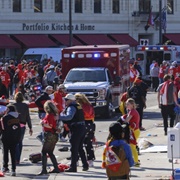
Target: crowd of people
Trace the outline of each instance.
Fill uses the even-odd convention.
[[[81,159],[83,167],[82,171],[87,171],[92,166],[95,159],[95,155],[92,143],[95,137],[96,126],[94,121],[95,117],[95,113],[93,107],[85,95],[81,93],[72,94],[68,94],[64,85],[59,83],[59,81],[55,82],[56,77],[60,80],[61,73],[59,64],[53,64],[50,61],[43,67],[39,64],[23,61],[16,66],[13,61],[8,64],[4,64],[0,70],[0,105],[4,106],[3,112],[0,112],[1,118],[0,128],[2,136],[3,152],[3,173],[9,172],[8,163],[8,151],[10,151],[12,164],[11,175],[16,177],[16,165],[20,164],[23,145],[23,140],[27,124],[29,130],[29,134],[32,135],[33,131],[31,122],[31,118],[29,114],[29,108],[37,107],[42,131],[37,137],[42,143],[42,148],[41,152],[42,158],[42,170],[38,175],[50,173],[58,173],[60,172],[56,158],[53,152],[57,142],[60,138],[63,142],[68,134],[71,147],[71,162],[69,168],[64,172],[77,172],[77,160]],[[142,125],[143,113],[143,109],[146,108],[146,102],[148,86],[142,79],[141,69],[137,61],[130,61],[130,86],[121,98],[120,110],[122,114],[121,118],[116,123],[112,123],[109,128],[109,134],[103,156],[103,162],[102,167],[106,169],[107,175],[110,180],[115,177],[128,179],[129,169],[132,165],[139,166],[140,164],[137,148],[137,142],[140,135],[140,131],[146,130]],[[167,136],[168,120],[170,116],[170,127],[174,127],[175,114],[174,109],[175,105],[180,107],[177,98],[178,92],[180,88],[179,66],[174,61],[170,67],[167,62],[163,61],[159,68],[158,62],[153,61],[150,67],[150,74],[152,82],[152,87],[155,92],[157,91],[158,103],[162,114],[164,126],[164,132]],[[121,162],[125,164],[127,172],[119,170],[120,173],[113,173],[106,160],[110,147],[123,147],[125,159]],[[35,77],[36,81],[41,83],[44,88],[44,92],[33,101],[27,104],[24,101],[25,83]],[[47,172],[47,153],[50,158],[54,168]],[[7,105],[9,101],[4,101],[13,96],[15,103]],[[14,141],[10,139],[13,135]],[[116,154],[118,155],[119,150]]]

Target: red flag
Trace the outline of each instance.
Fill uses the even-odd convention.
[[[154,28],[154,23],[152,11],[152,8],[151,8],[148,20],[147,24],[150,26],[153,26]]]
[[[146,31],[147,31],[150,26],[154,27],[154,20],[152,12],[152,6],[149,13],[149,15],[148,20],[146,26],[144,27]]]

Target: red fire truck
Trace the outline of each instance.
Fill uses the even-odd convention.
[[[62,77],[64,81],[64,84],[67,89],[68,93],[72,93],[74,94],[78,92],[85,94],[93,105],[94,106],[96,115],[103,116],[107,118],[111,117],[113,110],[119,106],[120,95],[125,91],[127,86],[129,86],[129,66],[128,62],[130,58],[130,52],[129,45],[97,45],[95,46],[91,45],[86,46],[77,46],[65,48],[62,51],[62,61],[61,59],[62,67]]]

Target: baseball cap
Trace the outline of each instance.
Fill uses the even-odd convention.
[[[65,100],[70,100],[75,101],[76,99],[74,95],[72,94],[68,94],[65,96]]]

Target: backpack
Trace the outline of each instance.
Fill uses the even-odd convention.
[[[127,160],[123,145],[119,146],[109,146],[110,142],[109,140],[106,144],[105,161],[105,163],[106,173],[108,177],[119,177],[127,175],[128,177],[130,169],[130,168],[128,160]]]
[[[19,78],[18,73],[15,73],[13,77],[13,83],[17,84],[19,82]]]
[[[4,115],[6,116],[2,117],[7,119],[3,121],[7,121],[6,125],[5,123],[4,126],[4,130],[2,132],[2,141],[10,142],[16,144],[20,141],[21,135],[21,131],[20,122],[18,118],[13,118],[15,117],[8,115]]]

